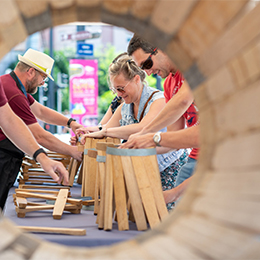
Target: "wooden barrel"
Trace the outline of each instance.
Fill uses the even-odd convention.
[[[168,214],[163,197],[161,184],[155,149],[119,149],[111,147],[107,147],[106,154],[105,196],[105,220],[104,229],[107,230],[112,228],[112,218],[114,210],[116,211],[119,231],[128,229],[128,221],[127,210],[132,210],[135,222],[138,230],[145,230],[148,228],[147,221],[152,229]],[[113,209],[113,200],[115,203],[115,209]]]

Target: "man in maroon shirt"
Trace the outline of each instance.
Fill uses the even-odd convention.
[[[9,106],[0,81],[0,126],[11,141],[32,157],[34,156],[41,165],[45,172],[49,173],[50,176],[60,184],[64,177],[63,184],[68,185],[68,173],[62,163],[55,161],[51,160],[47,157],[45,153],[41,152],[41,149],[37,143],[29,130],[24,123],[19,117],[15,115]],[[9,183],[12,182],[10,176],[1,173],[0,178],[0,198],[1,204],[0,206],[2,210],[4,206],[3,200],[5,200],[8,194],[9,188]],[[4,168],[13,167],[13,164],[8,161]],[[0,158],[0,164],[2,168],[4,158]],[[16,131],[13,130],[16,129]]]
[[[50,124],[69,126],[73,131],[82,126],[75,121],[76,120],[70,119],[57,112],[38,103],[30,94],[36,93],[38,87],[43,85],[47,76],[52,80],[51,72],[54,61],[52,58],[45,54],[30,48],[23,56],[18,56],[19,61],[15,69],[9,74],[3,75],[0,78],[4,92],[10,107],[17,116],[21,118],[28,127],[39,144],[48,149],[56,152],[69,155],[78,160],[82,159],[82,153],[77,150],[77,147],[73,147],[62,142],[53,135],[42,128],[38,123],[36,118]],[[0,130],[0,176],[9,176],[8,190],[13,185],[22,162],[24,154],[20,149],[13,145],[2,130]],[[0,197],[0,207],[3,208],[6,199]],[[2,190],[1,181],[0,182],[0,190]],[[15,128],[12,130],[16,131],[19,130]]]
[[[166,203],[174,201],[177,199],[187,186],[191,175],[193,174],[197,161],[199,150],[199,131],[198,110],[194,103],[194,98],[191,90],[188,84],[167,55],[163,52],[135,34],[130,41],[128,47],[128,55],[132,56],[132,57],[140,68],[144,69],[148,75],[157,74],[163,78],[166,78],[164,85],[165,96],[167,104],[153,120],[138,133],[130,136],[127,143],[123,144],[120,148],[147,148],[155,145],[169,147],[176,149],[187,148],[192,148],[188,161],[182,168],[176,180],[176,187],[170,190],[164,191],[164,195]],[[181,119],[185,117],[185,121],[187,128],[176,131],[171,127],[173,123]],[[167,126],[167,133],[156,132],[161,129]]]

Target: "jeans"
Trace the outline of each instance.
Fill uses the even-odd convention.
[[[189,157],[187,162],[181,169],[177,177],[175,187],[176,187],[191,176],[192,176],[196,166],[197,160]]]

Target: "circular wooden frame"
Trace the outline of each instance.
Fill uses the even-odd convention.
[[[148,0],[139,1],[123,0],[65,0],[61,1],[49,0],[36,1],[32,0],[9,0],[0,2],[0,56],[2,57],[13,47],[32,33],[53,26],[76,21],[103,22],[123,27],[140,34],[166,52],[181,70],[194,91],[196,103],[200,109],[201,139],[201,150],[199,162],[193,181],[174,212],[155,230],[149,231],[133,240],[107,247],[89,249],[64,247],[41,241],[22,233],[4,217],[0,222],[0,231],[2,239],[0,243],[0,258],[27,259],[170,259],[255,259],[260,257],[259,234],[259,194],[260,114],[260,86],[259,82],[260,70],[260,6],[251,1],[213,1],[191,0],[184,1]]]

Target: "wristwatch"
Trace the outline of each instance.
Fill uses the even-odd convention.
[[[155,135],[153,136],[153,140],[157,147],[158,146],[162,146],[160,145],[161,137],[161,132],[159,132],[155,133]]]
[[[70,118],[67,123],[67,125],[70,129],[70,125],[72,121],[77,121],[75,119],[71,118]]]

